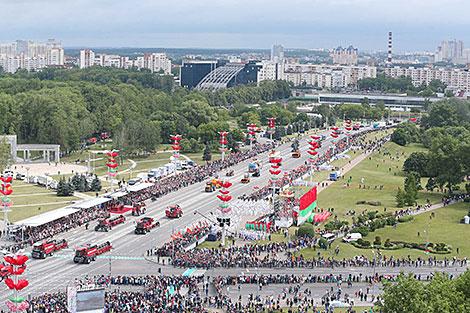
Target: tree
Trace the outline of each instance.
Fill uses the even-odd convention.
[[[404,207],[405,203],[405,194],[401,188],[398,188],[397,194],[396,195],[396,199],[397,207],[402,208],[400,207]]]
[[[95,175],[91,183],[90,187],[90,191],[97,192],[101,191],[102,187],[101,182],[98,177],[99,176]]]
[[[434,177],[430,177],[427,182],[425,187],[427,191],[433,192],[434,189],[437,188],[436,179]]]
[[[418,190],[416,176],[414,173],[410,173],[406,176],[404,184],[404,198],[405,204],[409,205],[411,206],[416,204],[416,200],[418,195]]]
[[[5,138],[4,138],[0,140],[0,173],[4,173],[2,172],[9,167],[11,159],[11,149],[9,144],[6,140]]]
[[[398,128],[392,133],[391,137],[391,141],[401,146],[405,146],[409,141],[409,137],[405,130],[400,128]]]
[[[408,172],[414,172],[418,173],[421,177],[426,176],[428,176],[427,170],[429,159],[426,153],[420,152],[414,152],[410,154],[410,155],[405,161],[403,167],[403,171]]]
[[[211,160],[212,157],[210,147],[207,143],[205,146],[205,148],[203,152],[202,160],[207,162]]]
[[[61,178],[59,181],[57,188],[57,196],[69,196],[73,195],[73,188],[70,183],[65,181],[65,178]]]
[[[448,274],[439,273],[435,273],[430,283],[424,283],[414,278],[412,274],[400,274],[395,282],[384,282],[383,305],[379,305],[382,313],[397,313],[401,312],[414,313],[461,313],[468,312],[468,306],[470,303],[469,293],[470,272],[466,271],[465,273],[454,279],[449,278]]]

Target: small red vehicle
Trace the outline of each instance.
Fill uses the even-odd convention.
[[[61,250],[68,247],[68,242],[64,239],[62,240],[48,240],[41,242],[35,243],[33,246],[32,255],[31,253],[32,258],[39,259],[44,259],[48,256],[52,256],[54,252]]]
[[[150,217],[142,217],[137,223],[135,230],[135,234],[145,234],[154,228],[160,226],[160,222]]]
[[[95,227],[95,231],[104,231],[108,232],[110,230],[115,226],[121,224],[125,222],[125,218],[123,215],[119,215],[119,216],[111,218],[100,219],[98,223]]]
[[[74,259],[73,258],[74,263],[81,264],[88,264],[92,261],[95,261],[97,256],[109,251],[113,248],[112,247],[111,243],[108,241],[104,243],[99,245],[87,245],[76,249]]]
[[[176,205],[171,206],[167,208],[165,212],[166,216],[166,217],[171,218],[178,218],[182,217],[183,213],[183,212],[180,206],[176,204]]]

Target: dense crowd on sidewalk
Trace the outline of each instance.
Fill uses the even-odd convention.
[[[135,313],[162,313],[171,312],[180,313],[193,312],[197,313],[201,312],[205,312],[202,299],[199,292],[198,284],[202,282],[202,277],[160,276],[147,276],[143,278],[139,277],[125,276],[111,277],[111,284],[119,286],[126,285],[133,285],[137,282],[145,280],[145,288],[143,291],[121,290],[119,288],[109,289],[105,294],[105,313],[120,313],[124,312]],[[57,293],[47,293],[37,297],[32,298],[30,302],[31,307],[28,312],[37,313],[64,313],[68,312],[67,305],[67,296],[65,292],[59,292]],[[85,283],[78,280],[77,285]],[[100,278],[97,276],[98,283]]]

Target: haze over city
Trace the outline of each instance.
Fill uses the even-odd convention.
[[[40,40],[51,38],[61,38],[65,47],[177,47],[232,48],[269,48],[274,41],[293,48],[330,48],[334,46],[353,44],[363,50],[385,50],[386,40],[384,34],[392,29],[396,37],[395,52],[433,50],[440,40],[457,38],[470,42],[468,15],[458,13],[470,11],[470,2],[461,0],[438,1],[401,0],[387,1],[361,0],[334,0],[330,1],[308,0],[277,1],[259,0],[219,1],[211,0],[151,1],[104,0],[100,1],[85,0],[71,1],[35,1],[31,0],[9,1],[2,0],[0,16],[0,42],[12,41],[18,38]]]

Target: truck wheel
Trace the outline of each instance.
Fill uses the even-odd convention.
[[[91,261],[88,257],[85,261],[86,264],[90,264]]]

